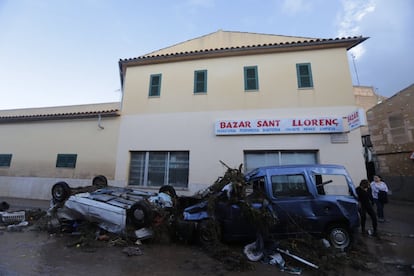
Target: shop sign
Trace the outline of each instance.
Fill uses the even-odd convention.
[[[222,120],[216,121],[215,128],[215,135],[239,135],[262,134],[281,134],[304,133],[339,133],[344,132],[342,117],[308,117],[306,118],[277,118],[259,119],[237,120]]]
[[[362,109],[358,109],[347,116],[347,119],[349,130],[350,131],[359,127],[367,125],[366,120],[365,111]]]

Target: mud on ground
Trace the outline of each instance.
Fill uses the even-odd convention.
[[[145,240],[140,244],[127,238],[104,232],[92,224],[88,223],[81,225],[76,233],[60,233],[50,234],[47,230],[48,219],[42,211],[26,211],[27,219],[30,225],[18,231],[8,231],[5,227],[0,232],[1,251],[0,256],[0,275],[90,275],[91,273],[103,275],[134,275],[138,274],[145,275],[254,275],[283,275],[289,273],[280,271],[278,267],[261,261],[257,262],[251,262],[247,260],[243,253],[244,244],[227,244],[217,243],[209,247],[202,247],[173,240],[167,235],[159,235],[149,240]],[[403,275],[410,272],[409,268],[391,266],[383,262],[379,256],[370,251],[373,245],[377,245],[391,237],[385,236],[382,241],[364,236],[357,236],[354,244],[347,251],[343,252],[330,248],[326,248],[321,241],[308,238],[282,240],[277,243],[282,247],[288,249],[292,253],[318,266],[317,270],[287,256],[283,256],[289,266],[300,268],[302,275],[347,275],[351,273],[355,275]]]

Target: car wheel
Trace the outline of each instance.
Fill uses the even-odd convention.
[[[206,219],[199,222],[197,228],[198,233],[197,234],[199,243],[204,246],[208,246],[213,244],[220,240],[221,236],[220,228],[215,221],[208,219]]]
[[[151,207],[149,203],[143,200],[135,204],[128,210],[127,215],[128,221],[138,228],[146,227],[150,225],[152,221],[153,215],[153,213]]]
[[[349,232],[345,227],[337,225],[338,226],[334,226],[330,227],[327,233],[327,238],[331,245],[336,248],[340,249],[344,249],[348,247],[350,245],[351,241],[351,237]]]
[[[56,182],[58,183],[54,184],[51,191],[54,202],[58,202],[59,203],[63,202],[67,199],[68,199],[71,194],[71,190],[69,186],[66,182]]]
[[[94,177],[92,181],[92,186],[94,186],[98,188],[103,188],[108,186],[107,182],[107,178],[103,175],[99,175],[95,177]]]

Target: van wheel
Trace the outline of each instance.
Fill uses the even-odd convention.
[[[58,182],[55,184],[53,186],[51,191],[52,195],[53,201],[59,203],[63,202],[67,199],[68,199],[71,194],[71,190],[68,184],[67,183],[62,181],[63,182]]]
[[[248,260],[256,262],[263,258],[264,254],[264,252],[263,248],[261,249],[257,248],[257,243],[255,240],[255,242],[248,244],[244,247],[243,251]]]
[[[220,228],[215,221],[214,221],[210,219],[204,219],[198,223],[197,230],[197,234],[199,243],[203,246],[209,246],[214,244],[219,241],[221,237]]]
[[[331,226],[328,231],[327,234],[327,238],[331,245],[336,248],[341,249],[345,249],[350,246],[351,240],[351,236],[349,232],[345,227],[338,225],[334,226]]]

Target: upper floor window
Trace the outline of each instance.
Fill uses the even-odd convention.
[[[245,91],[253,90],[257,90],[259,89],[258,84],[258,77],[257,66],[251,66],[247,67],[244,67],[244,79]]]
[[[201,93],[207,93],[207,70],[199,70],[194,72],[194,94]]]
[[[302,63],[300,64],[296,64],[297,78],[298,84],[298,88],[312,88],[313,86],[312,75],[311,68],[311,64],[309,63]]]
[[[150,77],[150,81],[149,96],[151,97],[155,97],[160,96],[161,82],[161,74],[152,74]]]
[[[75,168],[76,166],[77,154],[58,154],[57,156],[56,167],[61,168]]]
[[[12,156],[12,154],[0,154],[0,167],[10,167]]]

